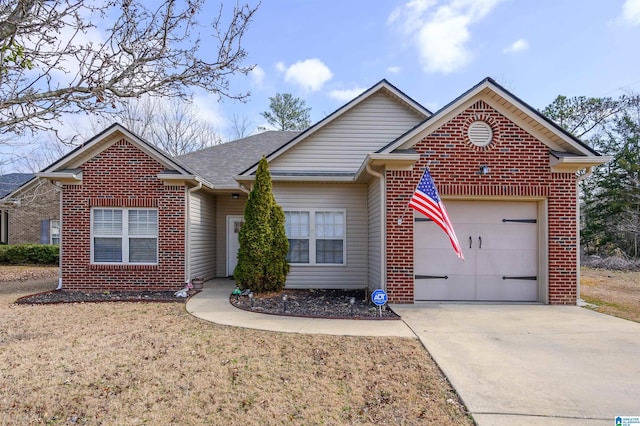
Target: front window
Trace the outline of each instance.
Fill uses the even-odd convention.
[[[289,240],[289,251],[287,259],[290,263],[309,263],[309,247],[310,231],[309,212],[299,211],[292,211],[290,212],[285,212],[285,227],[287,236]]]
[[[285,211],[285,226],[290,248],[287,259],[292,264],[322,264],[345,265],[345,234],[346,224],[344,211],[308,210],[310,211]]]
[[[157,209],[99,208],[94,208],[92,212],[92,263],[149,264],[157,264],[158,225]]]
[[[60,221],[58,220],[51,220],[50,223],[50,233],[49,231],[50,239],[50,244],[59,245],[60,243]]]

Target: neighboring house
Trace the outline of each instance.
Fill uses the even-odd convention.
[[[490,79],[485,79],[433,115],[385,79],[304,132],[267,132],[176,158],[170,158],[116,123],[37,175],[62,185],[62,254],[61,281],[63,288],[89,290],[178,289],[195,277],[210,278],[231,276],[236,260],[238,236],[247,195],[253,183],[258,160],[265,154],[270,164],[275,198],[285,211],[291,269],[285,285],[289,288],[386,288],[391,302],[404,303],[427,300],[526,301],[556,304],[575,304],[579,293],[577,175],[607,160]],[[456,257],[445,234],[435,224],[408,208],[408,203],[425,167],[429,167],[466,255],[464,263]]]
[[[37,244],[58,244],[60,240],[60,229],[59,188],[46,180],[36,179],[33,174],[15,173],[0,176],[0,242],[7,244],[24,244],[28,243]]]

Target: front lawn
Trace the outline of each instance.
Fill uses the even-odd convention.
[[[596,305],[593,309],[597,311],[638,322],[640,322],[640,272],[629,272],[587,268],[583,267],[581,270],[581,295],[582,299],[591,304]]]
[[[208,424],[243,425],[288,424],[473,424],[448,383],[417,340],[392,338],[339,337],[276,333],[215,325],[189,316],[182,304],[130,303],[38,305],[34,306],[12,304],[19,296],[55,288],[56,281],[54,273],[46,280],[10,281],[0,282],[0,424]],[[4,268],[0,266],[0,277],[9,276]]]

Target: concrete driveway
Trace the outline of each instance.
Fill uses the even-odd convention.
[[[412,305],[393,305],[394,309],[415,332],[453,385],[479,425],[614,425],[615,416],[640,416],[640,324],[596,313],[583,308],[535,305],[416,304]]]

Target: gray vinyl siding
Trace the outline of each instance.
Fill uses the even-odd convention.
[[[274,183],[273,191],[277,202],[286,210],[317,209],[344,209],[346,213],[346,265],[292,265],[286,283],[286,288],[334,288],[338,289],[357,288],[366,288],[368,280],[368,246],[369,240],[367,234],[367,186],[359,184],[288,184]]]
[[[382,186],[379,178],[375,177],[371,180],[368,189],[368,280],[368,284],[370,289],[382,288],[381,270],[382,256],[382,251],[381,244],[382,240],[381,221],[381,195],[380,191]]]
[[[216,227],[216,247],[218,256],[216,258],[216,269],[218,277],[227,277],[227,242],[226,240],[227,236],[226,221],[228,215],[236,215],[241,216],[244,214],[244,210],[247,199],[247,195],[239,191],[240,195],[240,199],[233,199],[231,194],[220,194],[217,196]]]
[[[190,249],[191,278],[198,277],[209,279],[216,277],[216,264],[214,261],[217,256],[215,241],[216,229],[216,202],[215,197],[206,194],[202,192],[195,192],[190,195],[190,235],[189,239]]]
[[[377,151],[417,124],[424,118],[383,92],[379,92],[357,105],[280,156],[270,162],[270,172],[307,172],[318,171],[349,172],[354,173],[358,170],[367,154]]]

